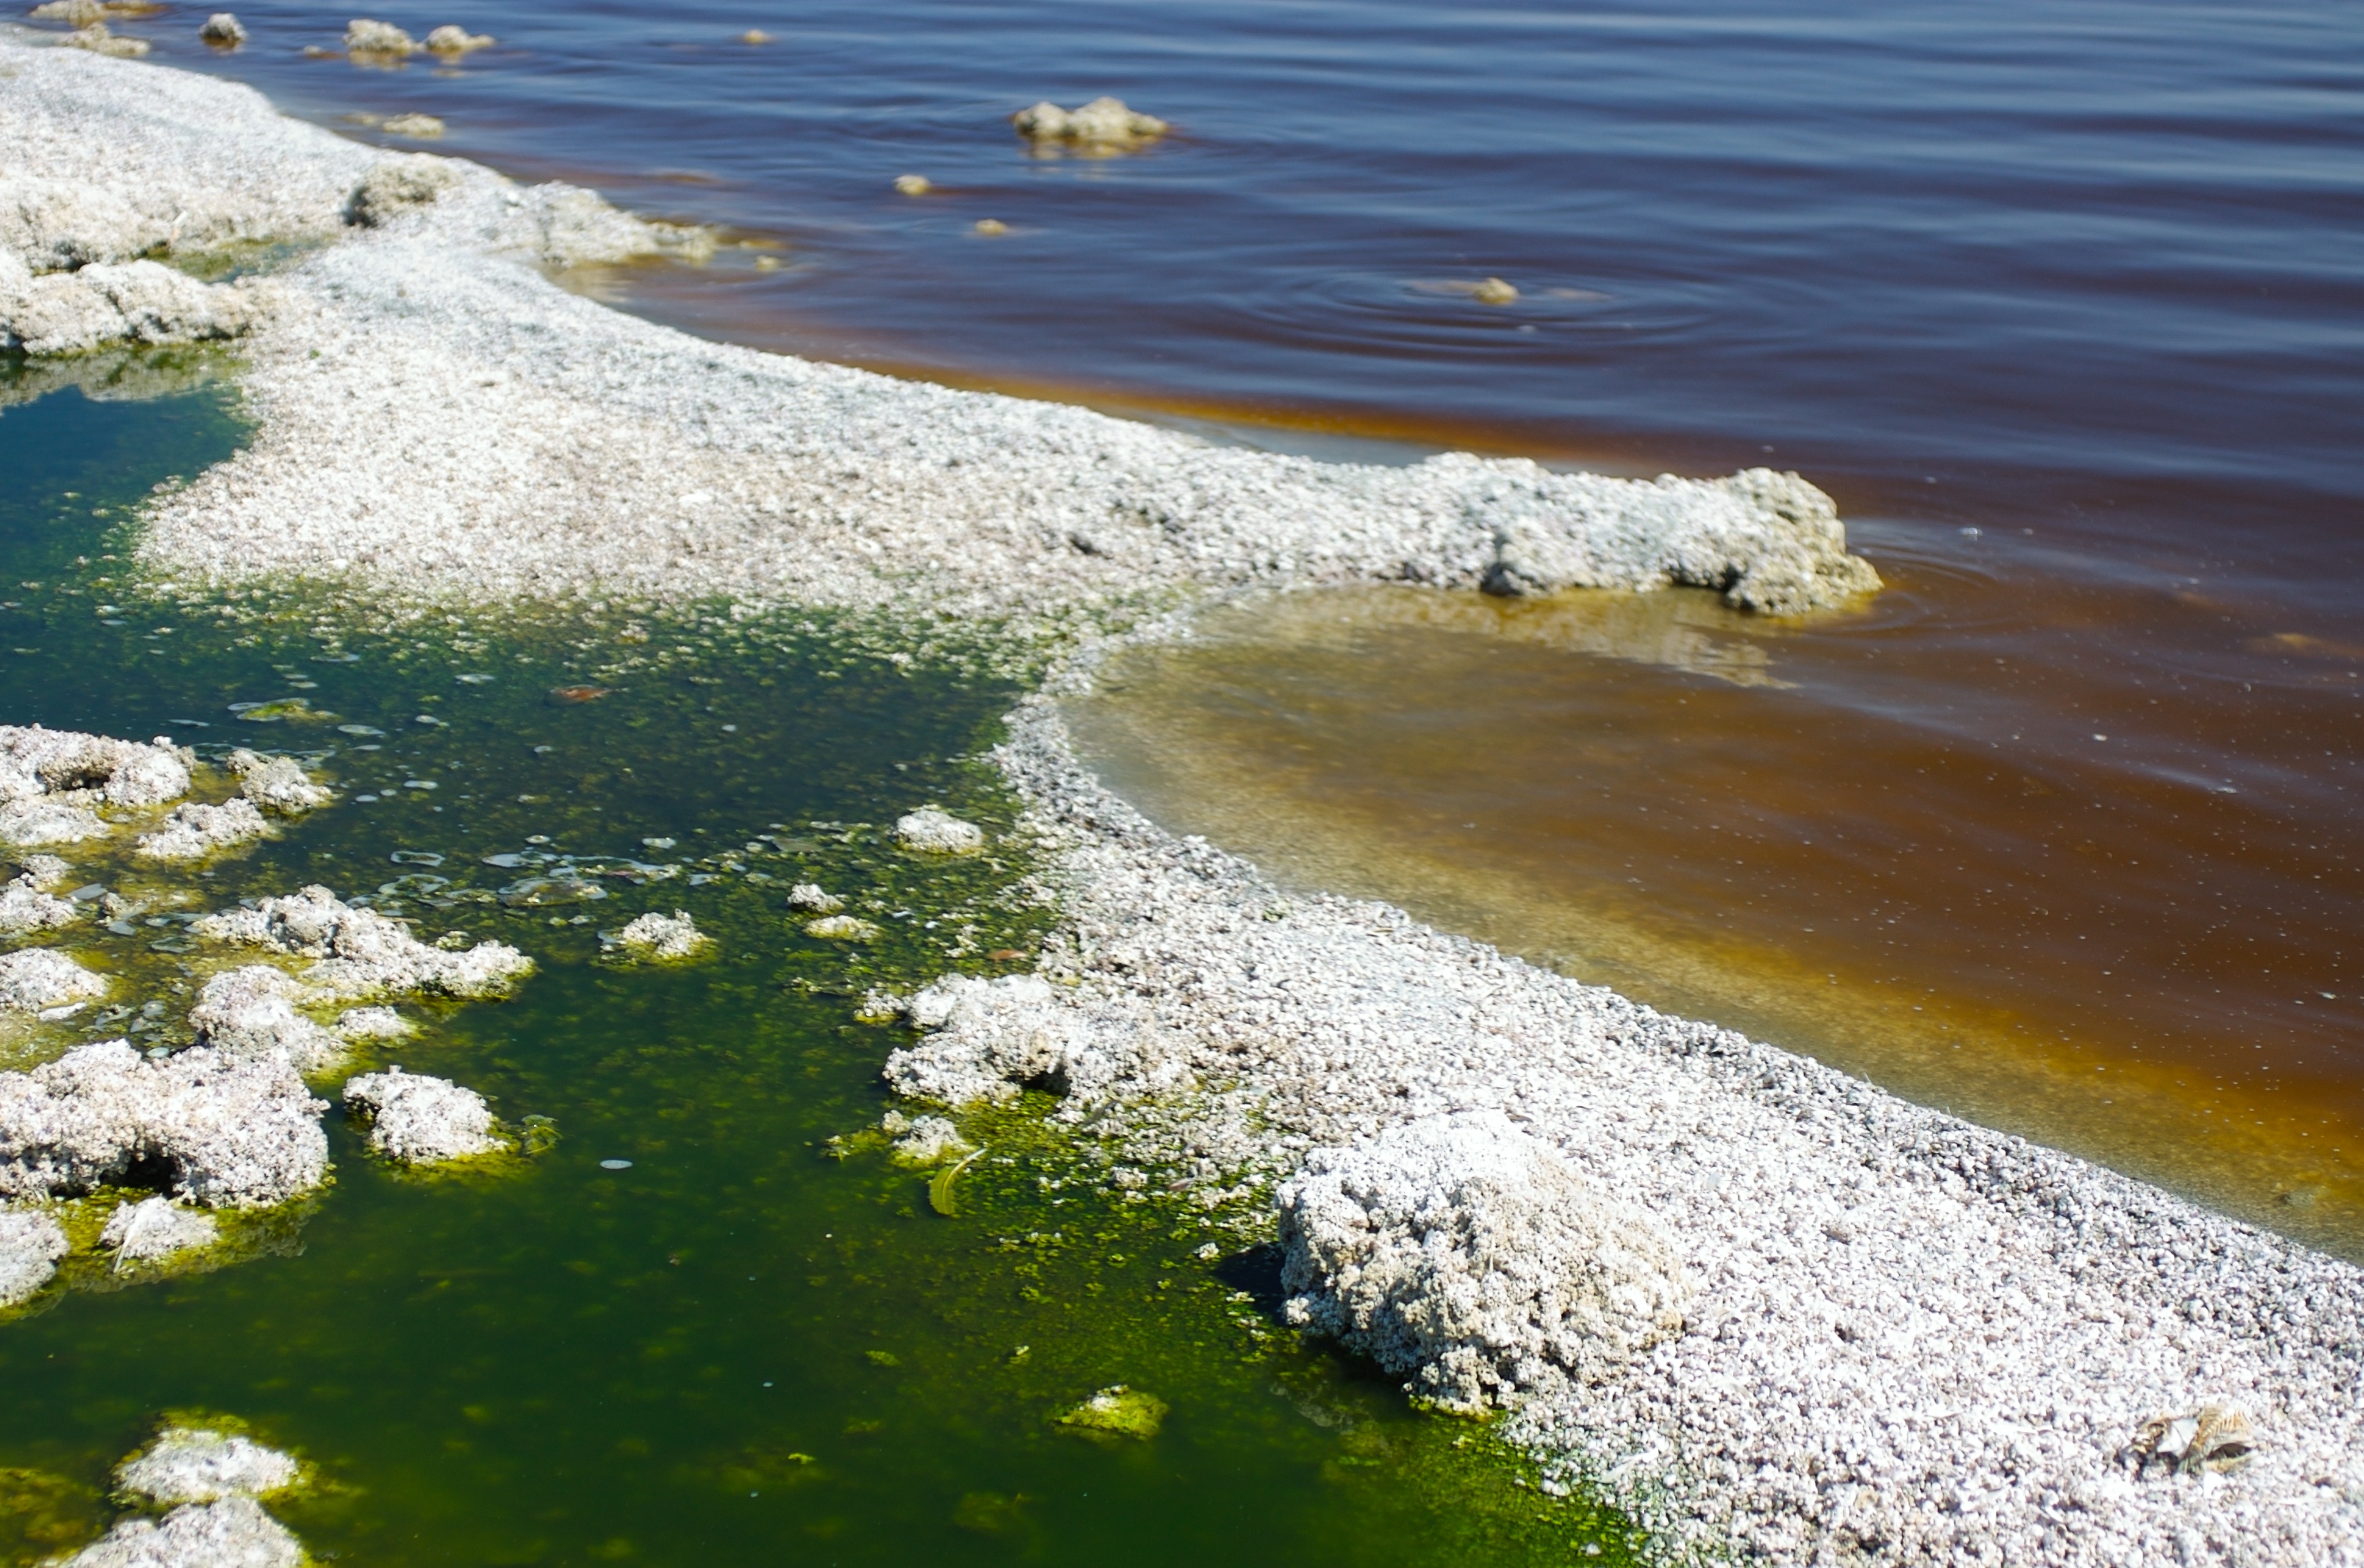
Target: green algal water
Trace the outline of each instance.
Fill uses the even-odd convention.
[[[1253,1218],[1123,1191],[1042,1097],[961,1120],[972,1154],[920,1169],[895,1162],[877,1067],[904,1033],[857,1018],[866,991],[1025,967],[1046,926],[1011,800],[979,763],[1024,661],[920,639],[899,655],[850,623],[605,605],[519,619],[360,617],[286,593],[158,596],[129,570],[127,530],[150,487],[218,460],[240,438],[231,396],[216,387],[120,402],[69,387],[48,395],[0,375],[0,658],[7,721],[175,738],[214,759],[239,744],[295,752],[340,792],[339,804],[199,873],[138,870],[112,851],[77,868],[153,909],[63,940],[121,983],[105,1008],[17,1032],[16,1065],[115,1034],[169,1050],[194,984],[225,960],[186,929],[195,913],[318,882],[439,936],[513,942],[541,966],[512,1001],[408,1009],[423,1031],[358,1053],[350,1072],[396,1062],[480,1089],[503,1118],[550,1118],[558,1141],[541,1153],[434,1179],[389,1171],[333,1116],[334,1184],[301,1207],[251,1221],[206,1265],[114,1273],[84,1244],[49,1295],[0,1329],[0,1562],[31,1562],[87,1540],[120,1510],[103,1498],[108,1469],[173,1409],[227,1412],[315,1466],[312,1485],[270,1505],[321,1560],[389,1564],[653,1562],[1550,1562],[1632,1557],[1622,1522],[1578,1499],[1556,1499],[1480,1426],[1419,1413],[1376,1371],[1282,1329]],[[618,962],[601,940],[638,912],[682,908],[716,940],[708,958],[663,967]],[[987,853],[931,861],[894,847],[894,817],[931,801],[987,828]],[[853,944],[807,937],[786,895],[817,882],[880,931]]]

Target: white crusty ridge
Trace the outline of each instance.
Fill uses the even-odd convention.
[[[507,944],[487,940],[461,951],[447,951],[419,941],[404,925],[374,911],[346,905],[326,887],[312,885],[290,895],[262,899],[255,906],[203,917],[191,929],[199,937],[318,960],[303,974],[307,984],[328,998],[358,998],[382,995],[425,994],[473,998],[506,995],[533,969],[532,961]]]
[[[2364,1325],[2364,1272],[2069,1157],[1908,1104],[1838,1072],[1715,1028],[1669,1018],[1362,902],[1288,898],[1231,856],[1160,832],[1077,767],[1054,705],[1030,698],[998,757],[1050,841],[1065,916],[1038,977],[941,983],[906,1004],[924,1037],[888,1063],[901,1091],[951,1101],[1005,1094],[1020,1078],[1058,1086],[1132,1159],[1159,1163],[1210,1195],[1259,1171],[1281,1175],[1299,1316],[1341,1331],[1453,1402],[1480,1397],[1513,1406],[1504,1429],[1567,1477],[1603,1483],[1674,1553],[1726,1551],[1768,1562],[2364,1563],[2364,1409],[2353,1394]],[[2237,1473],[2179,1476],[2131,1451],[2147,1420],[2232,1405],[2250,1421],[2255,1455]]]
[[[1094,605],[1159,590],[1380,579],[1528,593],[1568,586],[1709,585],[1736,605],[1788,614],[1825,606],[1879,584],[1870,566],[1849,553],[1829,498],[1795,476],[1756,470],[1727,480],[1620,481],[1454,454],[1406,468],[1336,464],[1225,448],[1071,407],[951,390],[705,342],[562,293],[537,268],[697,243],[562,186],[522,188],[462,161],[379,153],[273,114],[250,89],[131,62],[1,44],[0,139],[13,159],[0,195],[0,242],[32,280],[0,278],[0,316],[40,277],[261,238],[335,241],[272,280],[270,308],[251,311],[248,405],[260,422],[252,446],[159,507],[145,550],[149,562],[226,578],[291,570],[453,598],[608,587],[676,597],[723,593],[755,601],[860,605],[924,595],[937,606],[993,615]]]

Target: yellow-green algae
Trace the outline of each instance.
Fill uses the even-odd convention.
[[[168,1407],[240,1412],[318,1466],[318,1484],[273,1506],[318,1556],[378,1562],[1088,1561],[1404,1563],[1617,1562],[1637,1551],[1622,1522],[1583,1499],[1544,1496],[1531,1468],[1468,1425],[1414,1411],[1393,1383],[1278,1324],[1260,1210],[1112,1187],[1090,1134],[1054,1119],[1043,1095],[961,1121],[980,1153],[961,1171],[950,1216],[884,1148],[879,1062],[898,1036],[853,1017],[867,992],[1028,967],[1049,928],[1010,799],[975,758],[1037,660],[1042,628],[995,639],[960,628],[583,601],[502,617],[347,603],[332,586],[154,591],[124,567],[122,528],[146,484],[215,460],[236,434],[218,390],[149,404],[90,402],[72,390],[0,413],[0,454],[19,484],[0,500],[0,653],[18,721],[184,740],[210,757],[267,733],[339,789],[340,805],[186,879],[208,908],[319,881],[439,935],[515,942],[541,971],[504,1004],[403,1006],[423,1031],[354,1055],[451,1078],[565,1129],[565,1140],[503,1180],[414,1181],[362,1156],[358,1130],[328,1118],[338,1175],[287,1250],[0,1324],[0,1463],[59,1478],[45,1520],[103,1521],[82,1505]],[[85,924],[63,939],[144,1006],[106,1026],[163,1045],[214,956],[166,915],[122,933]],[[598,933],[644,910],[683,908],[717,941],[710,962],[628,969],[600,963]],[[1154,1442],[1077,1443],[1053,1418],[1118,1383],[1171,1406]],[[895,847],[895,817],[930,800],[988,830],[984,855],[924,861]],[[805,936],[786,891],[809,880],[838,893],[882,935],[850,950]],[[297,696],[339,723],[257,730],[232,706]],[[93,1033],[89,1016],[28,1044],[50,1055]],[[608,686],[600,702],[551,703],[554,686]],[[518,889],[572,883],[563,902]]]

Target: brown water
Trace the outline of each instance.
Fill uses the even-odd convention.
[[[2353,1256],[2364,1256],[2364,1088],[2358,1073],[2364,819],[2350,804],[2363,649],[2292,636],[2194,595],[2081,594],[2042,577],[1982,576],[1890,562],[1890,591],[1857,616],[1787,625],[1736,615],[1693,591],[1506,602],[1401,588],[1301,595],[1216,615],[1194,643],[1126,655],[1072,712],[1087,756],[1162,822],[1246,852],[1287,882],[1373,896],[1673,1011],[1710,1018],[1837,1063],[1919,1100],[2066,1147]]]

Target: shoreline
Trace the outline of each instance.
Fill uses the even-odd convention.
[[[1665,1240],[1691,1282],[1686,1329],[1611,1369],[1531,1368],[1505,1432],[1636,1512],[1670,1556],[1730,1547],[1773,1560],[2364,1561],[2364,1469],[2355,1467],[2358,1271],[2079,1161],[1915,1106],[1803,1058],[1653,1012],[1365,903],[1285,899],[1242,861],[1158,830],[1082,770],[1046,697],[1021,705],[997,760],[1054,843],[1067,946],[1043,965],[1056,985],[1023,1016],[1054,1030],[1069,1109],[1124,1152],[1204,1187],[1279,1177],[1394,1129],[1460,1113],[1501,1112]],[[421,602],[632,595],[871,608],[1002,624],[1065,649],[1049,685],[1084,682],[1105,638],[1172,634],[1194,598],[1339,581],[1402,581],[1464,592],[1505,571],[1527,587],[1703,583],[1762,608],[1811,608],[1863,584],[1811,490],[1770,476],[1640,484],[1463,458],[1382,471],[1226,450],[1082,411],[935,388],[699,341],[563,293],[535,269],[694,244],[566,189],[524,188],[456,161],[382,154],[279,117],[249,89],[156,68],[0,43],[0,124],[22,200],[0,246],[128,272],[149,250],[291,242],[314,247],[286,271],[232,286],[261,303],[245,346],[254,444],[151,507],[142,563],[199,584],[284,574],[425,591]],[[2236,1475],[2132,1479],[2122,1456],[2146,1418],[2237,1402],[2259,1431],[2257,1457]],[[989,1093],[991,1067],[955,1027],[900,1054]],[[346,225],[350,193],[378,179],[398,198],[381,223]]]

